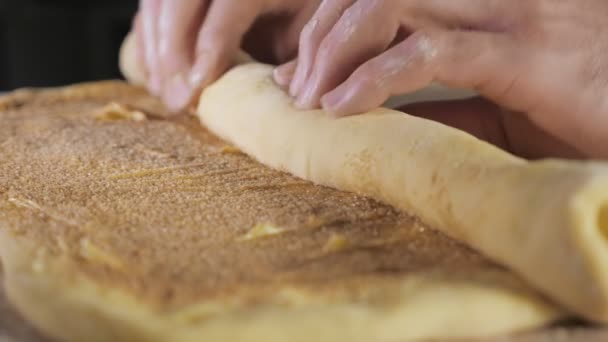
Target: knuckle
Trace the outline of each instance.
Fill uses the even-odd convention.
[[[361,91],[376,89],[381,85],[381,79],[379,71],[377,67],[372,63],[368,63],[357,70],[353,76],[353,80],[356,88]]]
[[[320,33],[318,29],[319,28],[320,20],[319,18],[313,18],[306,24],[302,30],[300,37],[300,38],[303,42],[307,42],[315,40],[320,38]]]
[[[342,17],[343,20],[352,21],[361,16],[366,8],[366,7],[371,5],[369,5],[365,0],[361,2],[359,2],[345,10]]]
[[[396,55],[390,56],[387,55],[373,60],[360,67],[362,83],[368,90],[381,90],[390,91],[399,80],[406,75],[411,69],[411,62],[406,59],[408,58],[396,58]]]
[[[601,56],[606,55],[604,54],[593,51],[588,58],[583,59],[584,62],[582,63],[580,75],[582,83],[591,85],[593,87],[597,87],[605,89],[608,84],[608,66],[606,62]]]
[[[373,60],[364,64],[359,68],[358,73],[358,78],[360,78],[362,82],[368,84],[377,79],[377,77],[382,73],[382,68],[379,60]]]
[[[356,12],[345,13],[345,14],[338,22],[334,28],[329,32],[327,39],[328,40],[335,44],[342,44],[347,41],[355,37],[358,30],[358,28],[361,23],[357,18],[358,14],[355,14]]]
[[[412,35],[409,39],[411,39],[413,43],[413,53],[421,57],[424,61],[431,62],[436,60],[439,55],[439,51],[449,48],[445,46],[445,40],[441,38],[439,34],[433,31],[418,31]]]
[[[317,54],[317,58],[321,59],[322,60],[328,60],[334,55],[336,50],[339,49],[339,45],[334,37],[330,35],[324,39],[323,40],[319,46],[319,48]]]
[[[325,18],[329,20],[331,19],[336,20],[341,17],[345,9],[349,7],[353,1],[345,0],[338,1],[334,0],[324,0],[319,7],[318,14],[319,12],[319,17]]]

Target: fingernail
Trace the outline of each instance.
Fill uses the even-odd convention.
[[[326,94],[321,98],[321,107],[331,115],[335,117],[341,117],[352,113],[348,112],[352,109],[351,107],[353,100],[357,96],[352,87],[345,84],[343,84]]]
[[[197,60],[191,70],[188,81],[191,88],[195,89],[199,88],[204,85],[205,80],[208,78],[209,70],[211,64],[210,60],[210,56],[206,56],[206,54],[200,54],[197,58]]]
[[[296,101],[296,106],[301,109],[313,109],[319,106],[320,102],[320,94],[317,93],[320,88],[320,78],[315,75],[311,75],[303,84]]]
[[[294,73],[294,66],[289,64],[284,64],[274,69],[273,74],[275,82],[280,86],[284,88],[289,85],[293,77]]]
[[[152,73],[151,72],[150,77],[148,84],[149,91],[154,95],[158,96],[161,94],[162,88],[162,84],[160,76],[156,73]]]
[[[170,110],[176,112],[184,109],[190,102],[192,94],[192,89],[189,85],[185,76],[183,73],[179,73],[172,78],[169,82],[163,94],[163,100],[167,106]]]
[[[297,74],[292,81],[289,90],[289,94],[293,97],[297,97],[297,96],[299,92],[301,81],[300,82],[301,77],[297,77],[299,76]]]
[[[302,93],[297,99],[295,103],[295,106],[299,109],[312,109],[315,105],[313,102],[314,92],[314,88],[310,87],[305,87],[303,92]]]
[[[204,80],[206,76],[207,72],[206,71],[206,66],[202,64],[204,63],[199,61],[194,66],[189,76],[188,81],[189,85],[194,88],[199,86]]]
[[[304,67],[299,64],[295,72],[294,77],[292,80],[289,92],[292,97],[296,97],[299,95],[302,88],[303,84],[306,80],[305,81],[305,76]]]
[[[334,113],[338,111],[339,108],[344,101],[345,95],[346,95],[342,89],[336,87],[336,89],[327,94],[322,97],[321,101],[322,107],[326,110]]]

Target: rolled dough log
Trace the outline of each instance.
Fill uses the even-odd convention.
[[[570,162],[555,160],[529,162],[518,158],[458,130],[399,112],[381,108],[365,114],[341,119],[332,119],[321,110],[301,111],[294,109],[291,99],[272,81],[272,67],[251,62],[234,68],[201,95],[198,111],[201,121],[215,133],[265,164],[320,184],[369,196],[419,216],[422,220],[455,238],[465,242],[497,261],[510,267],[552,298],[588,319],[608,323],[608,164],[596,162]],[[142,82],[136,63],[128,62],[133,60],[132,46],[127,42],[123,54],[124,73],[132,80]]]

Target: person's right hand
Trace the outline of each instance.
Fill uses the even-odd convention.
[[[169,109],[176,111],[186,108],[204,87],[218,78],[233,62],[243,44],[267,54],[269,50],[275,62],[282,62],[295,55],[297,48],[300,31],[317,8],[319,0],[140,0],[140,9],[134,21],[137,42],[138,60],[144,67],[148,81],[147,85],[150,92],[161,97]]]
[[[572,155],[574,150],[587,157],[608,158],[608,19],[608,0],[335,0],[324,2],[303,31],[298,59],[275,70],[275,80],[291,92],[296,106],[302,109],[323,108],[337,116],[357,114],[376,108],[392,95],[414,92],[436,81],[452,87],[474,89],[487,99],[511,111],[475,104],[468,110],[452,110],[444,105],[435,108],[461,114],[449,116],[436,116],[437,120],[467,130],[479,131],[491,123],[495,134],[502,135],[507,147],[524,156],[549,157]],[[479,113],[474,118],[462,112]],[[556,147],[563,144],[567,149]]]

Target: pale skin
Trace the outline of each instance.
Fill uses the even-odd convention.
[[[140,0],[140,8],[133,22],[138,44],[138,59],[141,65],[145,66],[148,82],[147,86],[150,92],[161,97],[170,110],[178,111],[187,107],[201,90],[222,75],[231,65],[243,44],[254,47],[247,51],[256,57],[264,59],[269,62],[279,62],[288,60],[296,55],[299,34],[318,6],[320,0],[171,0]]]
[[[290,53],[299,51],[296,59],[277,68],[274,79],[293,96],[295,105],[303,109],[322,107],[335,116],[358,114],[379,106],[392,95],[408,93],[438,82],[455,87],[476,89],[482,97],[471,100],[419,104],[402,108],[409,113],[436,120],[463,130],[524,157],[608,158],[608,75],[608,2],[601,0],[328,0],[310,7],[306,1],[277,1],[268,1],[290,9],[300,21],[290,27],[299,34],[284,35],[284,41],[273,41],[274,46],[288,46],[278,60],[288,58]],[[145,52],[162,41],[141,29],[141,49],[148,70],[161,70],[161,82],[151,79],[150,90],[162,96],[172,108],[177,109],[192,99],[171,105],[172,97],[180,98],[179,91],[168,91],[176,63],[159,57],[156,63]],[[189,92],[200,90],[222,74],[229,65],[220,63],[204,72],[197,68],[197,51],[215,51],[213,46],[199,47],[207,41],[199,32],[190,75],[205,75],[200,82],[190,82]],[[224,57],[237,52],[251,19],[222,39],[223,30],[212,30],[218,34],[211,42],[230,47]],[[215,19],[207,8],[202,27],[209,22],[236,21],[229,16]],[[281,9],[267,11],[272,5],[266,5],[250,18],[258,18],[261,13],[280,13]],[[213,0],[210,5],[222,3],[235,6],[236,1]],[[139,22],[145,22],[145,9],[143,0]],[[239,2],[240,7],[246,7],[249,2]],[[182,46],[189,46],[182,37]]]

